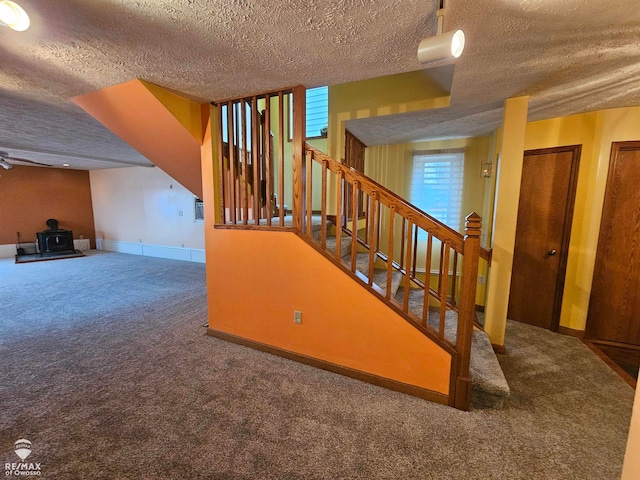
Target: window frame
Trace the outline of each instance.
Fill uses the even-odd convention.
[[[287,135],[288,141],[292,141],[293,129],[293,109],[292,94],[287,95],[288,109]],[[307,94],[309,91],[316,91],[322,89],[326,89],[326,120],[325,124],[328,125],[329,116],[328,113],[328,86],[322,86],[318,87],[312,88],[306,90]],[[327,135],[323,135],[320,133],[320,135],[314,136],[306,135],[306,140],[322,139],[327,138]],[[309,112],[309,96],[307,95],[306,98],[306,117],[308,120]],[[305,124],[305,134],[308,130]],[[320,132],[321,132],[322,128],[321,126]]]
[[[454,230],[459,231],[463,224],[462,211],[462,206],[464,186],[465,152],[464,147],[454,149],[428,150],[414,150],[412,156],[412,163],[409,194],[410,202],[436,219]],[[426,190],[427,180],[425,170],[427,164],[445,163],[449,163],[450,174],[446,182],[436,178],[437,183],[431,184],[437,188],[446,187],[447,192],[458,191],[452,200],[448,194],[446,201],[446,209],[444,219],[440,209],[431,208],[424,200],[425,196],[424,191],[417,193],[418,188]],[[422,171],[422,182],[420,186],[417,185],[417,177]],[[418,239],[427,239],[426,233],[421,230]],[[436,175],[440,172],[435,170],[430,173]],[[452,212],[452,201],[455,208]]]

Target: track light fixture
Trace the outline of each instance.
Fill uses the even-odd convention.
[[[13,169],[13,165],[6,162],[4,159],[0,158],[0,166],[5,169],[8,170],[9,170]]]
[[[440,7],[437,13],[437,34],[432,37],[427,37],[420,42],[417,55],[419,63],[430,63],[460,57],[464,49],[465,43],[465,36],[463,30],[457,30],[444,33],[445,0],[440,0]]]
[[[0,3],[0,25],[3,25],[17,31],[24,31],[28,29],[30,25],[30,20],[28,15],[22,7],[13,1],[3,0]]]

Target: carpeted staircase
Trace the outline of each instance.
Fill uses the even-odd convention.
[[[472,407],[501,409],[505,401],[510,395],[509,387],[487,334],[482,330],[475,328],[473,333],[470,369],[472,381]],[[424,290],[420,289],[409,289],[409,310],[420,318],[423,313]],[[401,286],[403,275],[399,272],[394,270],[392,274],[391,294],[401,305],[404,301],[405,289]],[[448,310],[445,319],[445,338],[455,342],[457,324],[455,311]],[[342,234],[340,252],[344,265],[350,267],[352,259],[351,254],[351,235]],[[356,270],[369,278],[369,254],[365,251],[356,252]],[[374,269],[373,276],[373,282],[382,289],[386,290],[387,278],[387,269]],[[332,253],[336,253],[336,237],[330,233],[335,229],[329,228],[326,240],[327,250]],[[439,309],[430,307],[428,324],[437,329],[439,322]],[[319,244],[321,235],[321,225],[312,225],[312,236]],[[365,247],[358,246],[360,251]]]

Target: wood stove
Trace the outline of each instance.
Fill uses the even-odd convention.
[[[73,233],[69,230],[59,229],[57,220],[53,219],[50,219],[46,222],[50,229],[41,232],[37,232],[37,237],[38,247],[41,255],[49,253],[59,253],[74,252]]]

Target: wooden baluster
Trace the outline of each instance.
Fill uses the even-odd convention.
[[[261,197],[260,172],[260,159],[258,149],[258,136],[259,128],[257,104],[257,100],[256,96],[253,96],[251,102],[251,123],[252,129],[251,134],[252,156],[253,178],[253,215],[256,226],[260,224]]]
[[[406,250],[406,263],[407,267],[405,273],[404,285],[405,289],[404,302],[403,308],[405,312],[409,312],[409,296],[411,284],[411,280],[409,272],[409,267],[411,259],[412,249],[412,236],[407,234],[407,240],[408,244]],[[408,219],[408,232],[411,232],[413,228],[413,223],[411,219]],[[404,234],[403,237],[404,240]]]
[[[431,273],[432,247],[433,235],[428,231],[427,244],[425,270],[425,285],[423,303],[423,323],[425,327],[428,324],[429,312],[429,301],[430,293]]]
[[[305,202],[304,192],[306,180],[304,158],[304,144],[306,137],[306,89],[302,86],[293,87],[293,132],[292,147],[293,151],[292,166],[292,172],[293,190],[292,194],[293,212],[293,225],[296,231],[300,232],[304,232],[305,216],[304,218]]]
[[[312,183],[313,151],[310,150],[306,152],[306,206],[307,222],[306,229],[308,237],[312,237]]]
[[[404,256],[405,258],[405,241],[406,225],[406,221],[405,217],[400,217],[402,218],[401,239],[400,265],[401,269],[405,270],[405,275],[409,273],[408,268],[405,269]]]
[[[456,346],[459,356],[458,369],[455,386],[455,395],[450,395],[452,406],[464,410],[469,410],[471,395],[471,382],[469,373],[473,327],[473,323],[475,316],[475,300],[477,281],[480,246],[481,217],[473,213],[466,217],[463,256],[464,254],[464,267],[462,272],[460,301],[458,312],[458,322]]]
[[[237,192],[236,185],[237,177],[235,153],[235,143],[234,112],[235,108],[233,102],[227,102],[227,127],[228,147],[228,151],[230,170],[230,200],[229,205],[230,221],[232,224],[236,224],[236,204]]]
[[[437,291],[440,292],[441,289],[442,277],[441,273],[443,268],[442,265],[443,265],[444,249],[444,241],[441,241],[440,250],[439,266],[438,283]]]
[[[379,252],[380,250],[380,243],[382,215],[382,202],[378,201],[378,209],[377,214],[378,222],[376,230],[376,251]]]
[[[322,196],[321,205],[321,249],[326,250],[327,222],[327,186],[328,164],[327,160],[323,160],[322,163],[321,192]]]
[[[284,200],[285,202],[284,193],[284,101],[283,92],[278,92],[278,126],[279,130],[278,135],[278,151],[279,155],[278,160],[278,192],[279,214],[279,225],[284,227],[284,218],[285,214],[284,209]]]
[[[386,293],[385,297],[391,300],[392,273],[393,275],[394,236],[395,216],[396,207],[393,203],[389,208],[389,223],[387,263],[387,276]]]
[[[372,239],[375,231],[376,217],[378,196],[377,192],[373,192],[368,198],[367,218],[371,215],[373,215],[373,219],[367,223],[367,235],[368,239]],[[369,245],[369,251],[368,284],[372,287],[374,276],[374,265],[375,249],[372,241]]]
[[[456,295],[457,275],[458,255],[458,251],[454,250],[453,262],[452,283],[450,298],[451,304],[456,306]]]
[[[352,219],[351,252],[351,271],[356,272],[357,241],[358,229],[358,220],[357,209],[358,211],[357,201],[360,184],[356,179],[352,185],[352,202],[351,207]]]
[[[419,227],[415,224],[414,236],[413,245],[412,266],[412,275],[415,279],[416,275],[417,252],[418,246],[418,231]]]
[[[266,160],[265,164],[266,170],[265,174],[266,178],[266,209],[267,225],[272,226],[273,208],[273,179],[271,151],[272,147],[272,143],[270,125],[270,118],[271,114],[270,109],[271,98],[269,94],[266,94],[265,98],[264,123],[264,143],[264,155]]]
[[[344,172],[340,171],[337,178],[336,200],[337,212],[337,216],[340,216],[339,220],[337,217],[336,234],[336,250],[335,248],[336,259],[340,262],[342,257],[341,252],[342,224],[341,212],[344,207],[342,204],[344,184]]]
[[[371,196],[366,194],[363,190],[360,193],[360,202],[363,210],[362,215],[364,217],[365,223],[364,234],[365,236],[363,240],[365,244],[371,247],[369,239],[369,225],[370,221],[369,214],[371,210]],[[364,208],[365,203],[366,205],[366,212]]]
[[[449,261],[451,248],[443,240],[444,258],[441,263],[441,267],[440,276],[441,276],[440,289],[438,294],[440,302],[440,315],[439,334],[440,338],[444,338],[444,335],[446,323],[446,315],[447,307],[446,303],[447,299],[447,292],[449,272]],[[444,281],[441,280],[444,276]]]
[[[218,147],[219,167],[220,197],[219,207],[221,211],[221,222],[226,223],[225,211],[226,203],[226,196],[228,193],[228,185],[226,185],[227,171],[225,167],[225,161],[223,147],[223,138],[222,119],[224,114],[222,105],[217,105],[218,123],[218,129],[217,133],[218,137]]]
[[[241,127],[242,143],[241,141],[242,149],[242,177],[241,190],[243,214],[243,224],[248,225],[248,212],[249,208],[248,197],[248,187],[249,183],[248,174],[247,149],[247,133],[245,100],[244,99],[239,103],[240,109]]]

